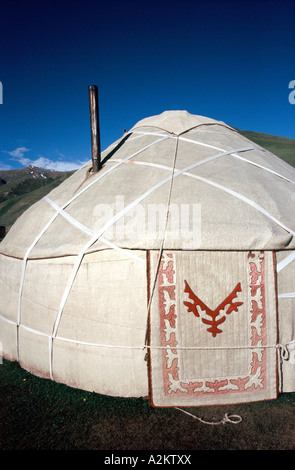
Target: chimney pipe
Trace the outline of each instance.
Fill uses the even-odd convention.
[[[98,101],[98,87],[95,85],[88,86],[89,98],[90,121],[91,127],[91,136],[92,158],[92,171],[97,172],[101,167],[101,158],[100,137],[99,124]]]

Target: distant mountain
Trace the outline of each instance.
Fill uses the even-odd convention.
[[[24,179],[45,179],[52,178],[54,179],[61,176],[61,175],[74,173],[72,172],[64,172],[47,169],[40,168],[33,165],[30,165],[25,168],[12,170],[0,171],[0,178],[6,182]]]

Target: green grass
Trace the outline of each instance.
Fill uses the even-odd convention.
[[[16,184],[12,182],[6,185],[1,187],[0,197],[2,193],[2,201],[0,198],[0,224],[10,228],[20,215],[31,206],[47,194],[67,178],[63,176],[47,182],[32,180],[24,181]],[[5,199],[3,195],[4,191],[9,193]]]
[[[188,411],[210,422],[220,421],[226,413],[241,415],[242,422],[234,425],[229,423],[216,426],[203,424],[178,410],[171,408],[166,409],[150,408],[147,400],[139,398],[127,399],[109,397],[76,389],[34,376],[22,369],[17,363],[4,360],[0,368],[0,397],[1,401],[0,416],[0,450],[54,450],[149,451],[166,451],[223,450],[295,450],[295,393],[279,395],[278,400],[241,405],[192,408]]]
[[[285,161],[292,166],[295,167],[295,140],[287,138],[249,131],[239,131],[238,132],[259,145],[268,150],[277,156]]]

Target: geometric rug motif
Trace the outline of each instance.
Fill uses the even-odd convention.
[[[159,256],[157,251],[149,251],[149,277],[150,291],[157,273],[156,283],[151,304],[149,322],[149,389],[151,405],[156,407],[197,406],[231,404],[273,399],[277,398],[277,321],[276,306],[275,261],[273,252],[234,252],[164,251],[158,267]]]

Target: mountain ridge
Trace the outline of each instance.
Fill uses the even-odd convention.
[[[46,169],[32,165],[28,165],[27,167],[23,168],[8,170],[0,170],[0,178],[7,182],[11,181],[26,178],[38,179],[40,178],[44,179],[49,178],[55,178],[67,174],[71,174],[75,171],[57,171],[53,169]]]

